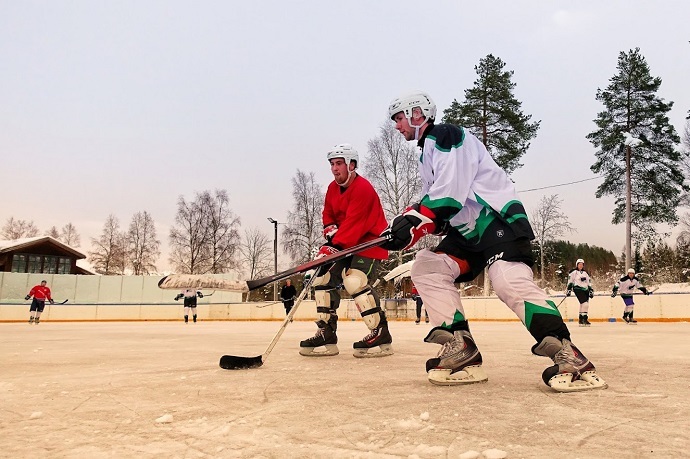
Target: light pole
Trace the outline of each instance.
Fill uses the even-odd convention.
[[[277,264],[278,242],[278,226],[279,222],[269,217],[268,221],[274,225],[274,274],[277,274]],[[273,301],[277,301],[277,282],[274,282],[274,296]]]

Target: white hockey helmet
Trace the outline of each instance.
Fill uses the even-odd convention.
[[[630,273],[635,274],[635,270],[633,268],[629,268],[627,271],[627,273]]]
[[[330,162],[331,159],[339,158],[343,158],[348,166],[354,160],[357,166],[359,163],[358,154],[356,150],[349,144],[343,143],[344,144],[339,144],[330,149],[327,153],[327,158]]]
[[[583,259],[579,258],[578,260],[577,258],[576,265],[576,267],[579,263],[583,263],[583,264],[585,263]]]
[[[392,120],[397,113],[402,112],[412,127],[416,124],[412,122],[412,114],[413,108],[418,107],[420,108],[427,121],[431,121],[435,120],[436,114],[436,105],[426,92],[419,91],[396,98],[390,103],[388,111],[389,116]]]

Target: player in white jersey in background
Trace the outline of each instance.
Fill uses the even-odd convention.
[[[611,297],[615,297],[619,290],[625,306],[624,309],[623,320],[628,324],[637,324],[637,320],[634,319],[634,301],[633,296],[635,289],[640,289],[646,296],[652,293],[643,287],[633,268],[627,270],[627,274],[621,277],[618,282],[614,285]]]
[[[424,341],[442,345],[438,356],[427,361],[427,372],[430,382],[441,385],[456,385],[486,381],[488,377],[482,367],[482,358],[471,332],[455,283],[475,279],[487,266],[489,276],[497,295],[517,315],[537,342],[531,349],[534,354],[551,358],[554,364],[543,371],[542,378],[547,385],[557,391],[572,391],[606,387],[605,383],[596,373],[594,365],[572,344],[569,332],[556,306],[533,281],[531,240],[535,238],[523,207],[516,194],[512,181],[491,157],[483,144],[473,135],[461,127],[447,124],[435,125],[436,105],[426,93],[418,92],[395,99],[389,106],[389,115],[398,131],[409,141],[416,140],[419,148],[419,170],[422,182],[421,200],[393,219],[389,227],[383,234],[393,238],[382,247],[392,250],[402,250],[412,247],[424,234],[446,234],[435,250],[419,250],[410,274],[428,310],[433,327]]]
[[[174,298],[177,302],[180,298],[184,298],[184,319],[185,323],[188,323],[189,316],[191,312],[193,318],[193,322],[196,323],[197,321],[197,298],[203,298],[202,292],[198,290],[188,288],[183,290]]]
[[[566,296],[570,296],[573,291],[580,304],[579,315],[579,326],[590,326],[591,324],[588,319],[589,299],[593,297],[593,289],[591,285],[591,278],[588,273],[584,268],[584,260],[579,258],[576,262],[576,267],[569,272]]]

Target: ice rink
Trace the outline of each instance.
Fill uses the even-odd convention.
[[[436,354],[440,346],[421,342],[430,327],[407,321],[390,322],[396,355],[379,359],[355,359],[351,353],[352,343],[367,334],[363,322],[340,322],[340,356],[309,359],[298,354],[299,341],[313,335],[316,326],[310,322],[293,322],[261,369],[229,371],[217,367],[222,354],[254,356],[262,353],[281,324],[277,322],[203,322],[186,324],[177,322],[0,324],[0,456],[10,458],[404,458],[662,458],[690,456],[690,323],[641,323],[636,326],[598,322],[588,329],[569,323],[574,342],[593,361],[610,388],[598,391],[566,394],[552,392],[541,380],[541,372],[551,361],[530,354],[532,339],[519,323],[471,322],[490,381],[463,387],[438,387],[426,382],[425,361]]]

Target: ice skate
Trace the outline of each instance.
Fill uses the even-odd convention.
[[[579,318],[578,325],[581,327],[585,326],[584,320],[584,316],[582,314],[578,316],[580,317]]]
[[[638,321],[634,319],[633,315],[633,311],[631,311],[628,316],[628,324],[633,325],[637,325]]]
[[[592,325],[591,324],[588,319],[588,315],[586,313],[584,316],[584,325],[588,327]]]
[[[586,327],[591,325],[591,324],[588,320],[588,315],[586,314],[581,314],[579,317],[579,326],[582,327]]]
[[[607,384],[597,375],[594,365],[567,339],[560,340],[551,336],[547,336],[531,349],[534,354],[551,358],[555,364],[545,369],[542,375],[543,381],[554,390],[560,392],[570,392],[606,388]]]
[[[338,339],[336,334],[337,326],[337,317],[333,313],[328,322],[321,320],[316,322],[318,329],[315,336],[300,342],[300,355],[311,357],[329,356],[338,355],[339,351],[337,344]]]
[[[482,367],[482,357],[469,331],[459,330],[453,332],[442,327],[434,327],[423,341],[443,345],[436,358],[430,359],[426,362],[426,369],[429,381],[433,384],[440,385],[459,385],[486,382],[488,377]]]
[[[415,321],[415,324],[419,325],[420,321],[420,320],[418,317]]]
[[[36,325],[38,325],[40,321],[40,319],[39,318],[35,318],[34,323]]]
[[[34,317],[30,317],[29,321],[28,322],[29,324],[33,324],[34,322]]]
[[[392,347],[392,338],[389,332],[386,317],[382,317],[379,325],[360,341],[354,343],[353,346],[354,350],[353,355],[358,358],[382,357],[394,354]]]

